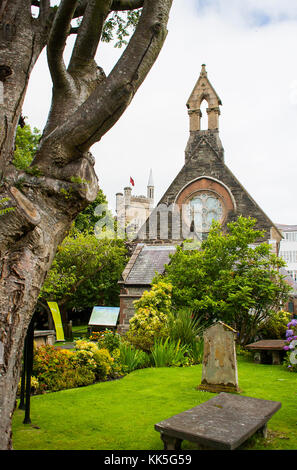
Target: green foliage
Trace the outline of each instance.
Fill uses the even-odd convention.
[[[285,303],[290,289],[279,272],[279,267],[284,266],[284,261],[272,253],[268,243],[258,243],[265,233],[255,229],[255,219],[239,217],[237,221],[227,224],[228,230],[225,234],[219,223],[214,222],[207,239],[203,241],[199,250],[184,250],[178,246],[175,254],[171,258],[171,263],[167,266],[164,281],[172,284],[172,305],[177,308],[186,306],[192,309],[193,313],[209,322],[216,320],[221,320],[233,327],[239,332],[239,340],[242,344],[246,344],[253,339],[261,322],[268,318],[272,311],[278,308],[281,301]]]
[[[193,315],[190,309],[186,308],[182,308],[175,312],[170,312],[168,316],[168,322],[169,336],[172,340],[176,341],[180,340],[181,344],[185,345],[190,346],[197,342],[197,337],[202,336],[204,330],[207,325],[204,322],[202,317],[198,317]]]
[[[77,216],[74,223],[76,230],[82,232],[86,232],[90,234],[94,234],[95,224],[100,220],[107,215],[105,210],[97,216],[96,211],[97,206],[103,205],[107,206],[107,202],[106,197],[101,189],[99,189],[96,199],[91,203],[81,212]],[[108,213],[108,216],[111,217],[111,213]]]
[[[171,340],[176,342],[178,341],[186,347],[186,354],[189,360],[189,363],[197,364],[203,361],[203,331],[208,326],[202,316],[198,317],[193,314],[189,308],[183,308],[176,311],[170,312],[168,316],[168,333]]]
[[[38,379],[39,387],[39,391],[56,391],[86,385],[93,383],[95,379],[94,368],[95,364],[88,358],[84,358],[83,361],[76,357],[75,353],[69,350],[57,349],[49,345],[39,347],[34,353],[33,370],[33,375]]]
[[[134,302],[135,306],[135,314],[130,321],[127,337],[130,343],[148,352],[152,348],[156,338],[166,338],[168,335],[168,327],[167,320],[171,305],[171,285],[162,281],[158,281],[152,285],[152,289],[149,291],[145,291],[141,298],[137,301]]]
[[[149,358],[147,354],[143,351],[134,347],[134,346],[128,343],[129,342],[122,341],[119,346],[119,356],[121,364],[123,364],[125,371],[129,373],[134,370],[146,367],[149,365]]]
[[[97,332],[92,332],[90,339],[92,341],[96,341],[99,347],[108,349],[108,350],[111,354],[114,350],[119,348],[121,340],[121,336],[119,334],[108,329],[105,329],[105,331]]]
[[[96,379],[101,381],[107,378],[116,378],[120,377],[124,374],[124,370],[123,366],[120,361],[120,355],[118,349],[114,349],[110,352],[106,347],[102,347],[102,343],[99,342],[97,343],[87,340],[77,340],[75,343],[77,350],[89,354],[95,365],[94,370]]]
[[[26,173],[32,175],[30,176],[41,177],[43,174],[43,172],[35,165],[31,166],[30,166],[25,169]]]
[[[141,9],[136,9],[138,10],[134,10],[122,12],[115,11],[111,13],[104,25],[101,38],[103,42],[111,42],[114,38],[114,34],[118,40],[115,44],[115,48],[120,48],[124,45],[128,45],[126,39],[134,30],[138,22],[141,13]]]
[[[297,319],[292,319],[287,325],[286,336],[286,340],[285,344],[284,349],[287,353],[283,364],[287,369],[288,371],[293,372],[297,372]]]
[[[168,283],[164,282],[164,281],[160,279],[156,281],[158,282],[153,282],[152,287],[150,291],[145,291],[140,299],[134,302],[135,307],[136,311],[142,308],[148,308],[153,310],[157,310],[157,309],[161,312],[165,313],[169,313],[171,308],[171,296],[172,286]]]
[[[0,199],[0,216],[12,211],[16,209],[13,207],[7,207],[8,203],[9,203],[10,199],[9,197],[5,197]]]
[[[152,362],[153,366],[157,367],[161,367],[178,366],[185,365],[186,361],[186,357],[185,355],[187,350],[186,345],[181,345],[180,340],[176,341],[171,340],[167,337],[165,340],[161,339],[156,339],[153,347],[151,353]]]
[[[29,167],[33,159],[35,152],[36,152],[41,135],[40,131],[34,127],[32,132],[30,125],[25,125],[23,128],[19,126],[17,128],[15,143],[15,149],[13,163],[17,169],[22,170],[30,171]]]
[[[202,363],[203,359],[204,349],[204,342],[202,337],[200,337],[188,347],[187,354],[193,364],[198,364]]]
[[[31,376],[31,395],[42,393],[42,389],[37,378],[33,376]],[[17,393],[17,397],[19,397],[21,393],[21,379],[20,379],[18,384]]]
[[[271,312],[270,316],[263,322],[259,328],[258,332],[259,336],[263,339],[284,339],[286,332],[288,323],[291,317],[291,313],[282,310],[275,312]]]
[[[107,349],[99,349],[93,353],[93,357],[96,363],[95,375],[97,380],[103,380],[107,378],[107,376],[109,376],[111,372],[113,359]]]
[[[76,309],[90,307],[94,305],[117,305],[119,301],[119,291],[118,280],[120,275],[124,268],[127,257],[127,251],[123,240],[114,240],[104,239],[98,240],[93,234],[85,232],[81,233],[74,229],[64,240],[58,249],[50,270],[41,290],[40,297],[43,301],[53,300],[57,301],[60,306],[67,306],[67,309],[76,308]]]
[[[34,352],[33,374],[37,381],[35,384],[38,393],[46,391],[55,391],[83,386],[91,384],[97,381],[103,381],[109,378],[117,378],[124,375],[123,368],[120,362],[119,353],[117,349],[112,356],[107,348],[102,348],[92,341],[82,340],[76,341],[74,350],[59,349],[49,345],[39,347]]]

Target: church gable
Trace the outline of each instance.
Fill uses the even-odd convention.
[[[212,220],[218,220],[224,227],[229,222],[240,216],[257,218],[257,228],[266,230],[266,240],[270,239],[272,234],[278,244],[282,236],[276,227],[252,198],[224,163],[224,150],[219,135],[219,126],[218,117],[220,113],[219,108],[221,101],[208,79],[204,64],[200,76],[187,103],[190,117],[190,135],[185,151],[185,164],[165,193],[139,233],[137,238],[145,243],[147,239],[168,243],[173,240],[181,241],[196,233],[199,240],[205,238],[210,228]],[[200,108],[202,101],[207,98],[209,107],[207,111],[209,119],[209,126],[207,130],[200,130],[200,121],[193,125],[193,112],[201,114]],[[168,226],[164,231],[164,221],[166,221],[166,209]],[[153,235],[149,234],[153,227]]]
[[[184,240],[192,239],[201,241],[207,238],[213,220],[220,222],[224,230],[228,223],[237,219],[240,215],[257,219],[256,229],[266,230],[265,239],[274,245],[274,249],[277,254],[282,236],[278,229],[249,194],[225,164],[224,159],[224,150],[219,135],[219,118],[221,101],[208,79],[204,64],[200,76],[187,103],[190,123],[190,135],[185,151],[185,164],[170,185],[139,231],[134,241],[136,248],[122,276],[121,284],[122,288],[120,299],[120,331],[124,332],[128,329],[130,320],[134,313],[134,303],[149,286],[156,271],[162,273],[169,260],[169,255],[174,252],[176,246],[182,244]],[[201,130],[200,126],[202,113],[200,108],[203,100],[207,100],[208,130]]]

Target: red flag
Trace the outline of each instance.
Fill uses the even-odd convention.
[[[133,187],[134,185],[134,181],[132,177],[130,175],[130,182],[132,185]]]

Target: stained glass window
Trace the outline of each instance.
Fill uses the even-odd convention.
[[[209,231],[213,220],[218,221],[222,220],[223,212],[223,208],[219,198],[212,193],[205,192],[201,192],[192,198],[189,203],[189,217],[192,223],[194,221],[194,229],[196,233],[207,234]],[[201,238],[205,238],[203,234]]]

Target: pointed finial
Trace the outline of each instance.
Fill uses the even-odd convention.
[[[199,75],[205,75],[206,76],[207,75],[206,66],[205,64],[202,64],[201,69],[201,74]]]
[[[148,184],[147,186],[154,186],[153,178],[152,169],[150,169],[150,172]]]

